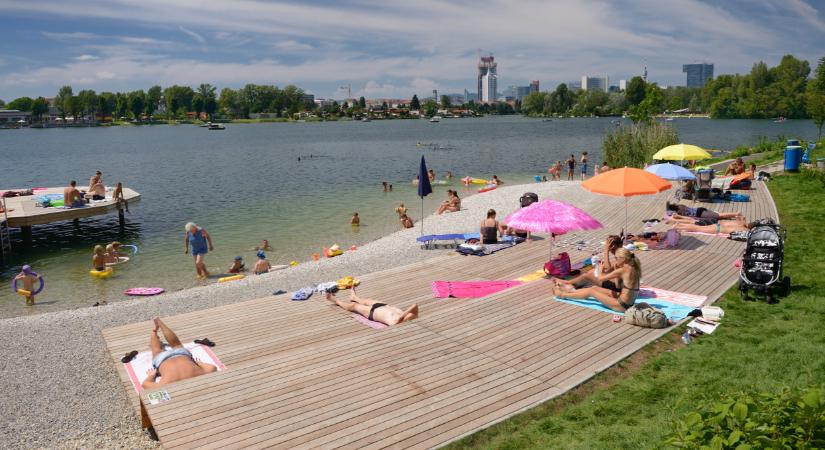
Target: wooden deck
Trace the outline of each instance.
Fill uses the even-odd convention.
[[[263,298],[163,319],[186,342],[206,335],[219,345],[213,349],[228,370],[165,386],[172,400],[155,405],[144,404],[145,411],[164,448],[427,448],[438,447],[557,396],[591,378],[669,331],[646,329],[612,322],[609,314],[552,300],[549,281],[543,279],[478,299],[434,299],[430,287],[433,280],[508,280],[539,270],[548,258],[549,240],[537,240],[485,257],[442,255],[423,262],[369,274],[355,274],[362,282],[358,293],[402,308],[418,302],[422,314],[418,320],[381,330],[367,328],[317,294],[308,302],[292,302],[285,296]],[[644,285],[707,296],[714,301],[736,281],[738,270],[731,265],[743,250],[743,244],[718,237],[685,235],[678,249],[641,252]],[[624,226],[624,201],[582,192],[575,198],[564,198],[598,217],[606,229],[558,238],[575,262],[591,255],[588,248],[577,249],[576,240],[595,241]],[[126,390],[138,412],[141,401],[129,383],[119,358],[130,350],[147,348],[151,323],[145,322],[104,330],[103,335]],[[742,211],[749,218],[778,217],[765,184],[756,182],[750,203],[712,204],[717,211]],[[629,200],[631,231],[641,231],[641,220],[661,216],[668,193]]]
[[[15,228],[28,227],[60,221],[71,220],[100,215],[117,211],[117,203],[113,200],[105,200],[91,203],[86,206],[78,208],[43,208],[35,205],[34,197],[47,194],[63,194],[64,186],[37,191],[34,196],[9,197],[4,200],[9,211],[7,222],[8,226]],[[124,197],[131,205],[140,200],[140,194],[130,188],[123,188]],[[107,192],[107,196],[111,196],[111,192]]]

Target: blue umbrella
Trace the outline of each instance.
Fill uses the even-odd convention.
[[[422,200],[422,204],[421,233],[423,236],[424,208],[424,197],[432,193],[432,187],[429,178],[428,170],[427,169],[424,156],[422,154],[418,178],[418,195]]]
[[[688,170],[678,165],[666,163],[665,163],[648,166],[645,170],[667,180],[695,180],[696,178],[695,174]]]

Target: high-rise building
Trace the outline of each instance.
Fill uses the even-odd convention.
[[[539,86],[539,80],[532,80],[530,84],[530,92],[533,93],[537,93],[540,91]]]
[[[601,78],[595,77],[590,77],[583,75],[581,81],[581,89],[586,91],[589,90],[601,90],[607,92],[609,84],[608,83],[609,80],[608,77]]]
[[[465,102],[470,102],[470,101],[474,102],[478,102],[479,98],[477,93],[472,93],[465,89],[464,92],[464,96]]]
[[[517,86],[516,89],[516,94],[515,96],[516,100],[521,101],[528,95],[532,92],[533,92],[533,87],[531,86]]]
[[[627,80],[623,79],[619,80],[619,90],[621,91],[625,91],[627,86]]]
[[[486,102],[495,101],[497,98],[497,64],[494,60],[494,56],[490,55],[488,56],[481,57],[478,67],[478,97],[481,102]]]
[[[703,87],[706,83],[708,79],[713,79],[714,65],[706,63],[698,63],[696,64],[687,64],[683,65],[682,70],[686,75],[686,87]]]

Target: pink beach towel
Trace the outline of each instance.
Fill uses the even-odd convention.
[[[374,329],[383,329],[389,326],[380,322],[372,321],[358,314],[353,314],[352,317],[358,322],[370,327]]]
[[[435,298],[445,298],[449,297],[458,298],[478,298],[487,296],[511,287],[523,284],[523,281],[471,281],[467,282],[459,281],[434,281],[432,284],[432,290]]]
[[[703,306],[707,300],[707,296],[697,295],[666,290],[648,286],[642,285],[639,293],[639,297],[637,301],[642,301],[653,298],[684,306],[694,307],[695,308]]]
[[[688,234],[699,235],[710,236],[727,238],[731,237],[729,233],[710,233],[694,231],[682,231],[683,233]]]
[[[141,385],[148,373],[152,368],[152,356],[151,351],[142,351],[131,361],[125,364],[125,369],[136,392],[140,393],[143,389]],[[225,367],[209,347],[192,342],[184,344],[184,347],[191,352],[196,361],[211,364],[217,367],[218,371],[226,370]]]

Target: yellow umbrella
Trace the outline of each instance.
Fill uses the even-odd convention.
[[[684,161],[708,159],[713,156],[698,146],[686,144],[675,144],[663,148],[653,155],[653,159],[658,160],[675,160]]]

